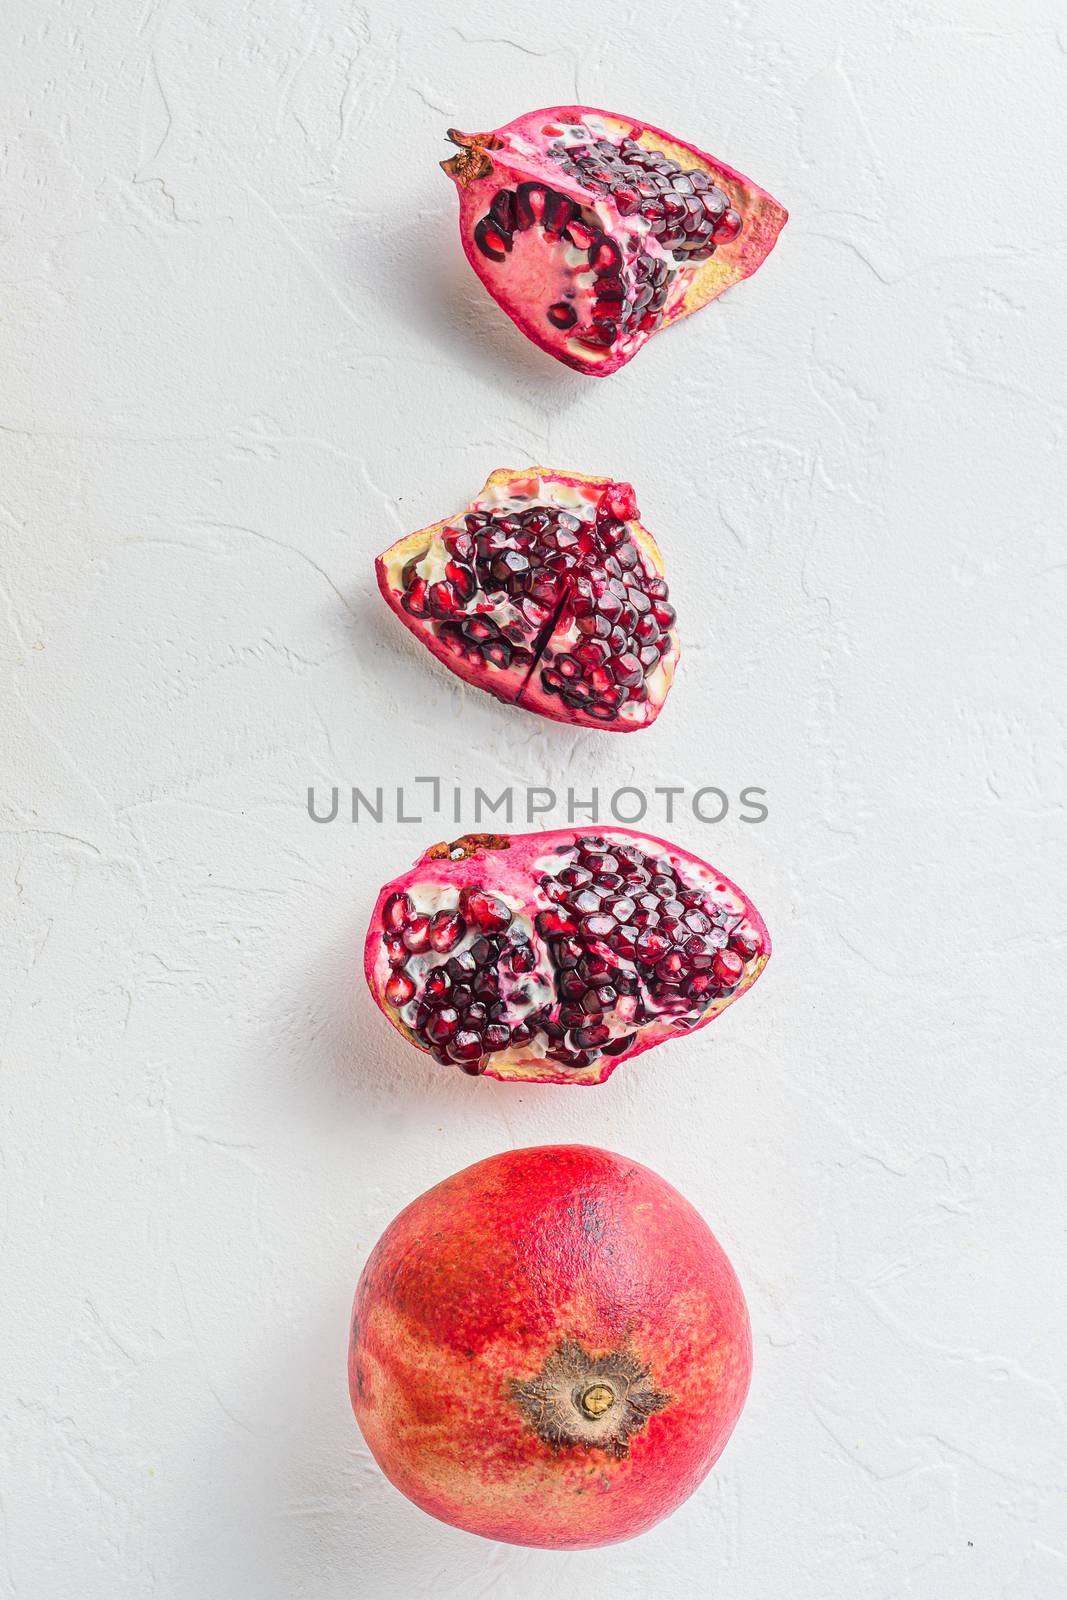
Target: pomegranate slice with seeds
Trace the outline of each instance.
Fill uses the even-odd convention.
[[[498,697],[558,721],[627,733],[654,722],[670,689],[680,650],[658,545],[641,523],[631,486],[537,467],[520,471],[497,470],[464,513],[403,538],[377,559],[377,578],[383,597],[404,623],[453,673]]]
[[[526,835],[472,835],[433,847],[406,873],[380,891],[365,943],[365,973],[376,1002],[400,1033],[441,1062],[504,1080],[591,1084],[604,1082],[623,1060],[705,1025],[754,984],[770,956],[770,938],[761,916],[740,889],[701,859],[653,836],[622,828],[598,831],[562,830]],[[412,927],[442,928],[446,922],[457,935],[446,953],[438,941],[407,938]]]
[[[586,374],[609,375],[630,360],[653,333],[702,308],[734,283],[754,273],[772,249],[787,218],[786,210],[761,188],[715,158],[659,129],[590,107],[563,106],[530,113],[490,133],[469,135],[450,128],[448,136],[460,152],[441,164],[458,188],[462,242],[469,261],[491,294],[528,338],[561,361]]]

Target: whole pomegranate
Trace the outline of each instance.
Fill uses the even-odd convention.
[[[424,1511],[468,1531],[510,1543],[560,1548],[592,1547],[631,1538],[670,1514],[695,1490],[719,1457],[741,1412],[752,1372],[750,1327],[742,1291],[727,1257],[696,1210],[662,1178],[627,1158],[586,1146],[552,1146],[501,1153],[445,1180],[410,1204],[388,1227],[367,1262],[355,1294],[348,1379],[356,1418],[375,1459],[391,1482]]]
[[[393,612],[456,675],[502,699],[561,722],[626,733],[650,725],[659,714],[673,679],[680,650],[659,548],[640,522],[634,492],[629,485],[534,466],[520,471],[497,470],[465,512],[404,537],[377,559],[378,586]]]
[[[404,1037],[442,1062],[500,1079],[561,1083],[603,1083],[623,1060],[706,1025],[756,981],[771,954],[769,933],[751,901],[713,866],[660,839],[621,827],[596,832],[568,829],[520,835],[475,834],[431,847],[410,870],[382,888],[372,914],[364,951],[366,979],[380,1008]]]
[[[736,282],[754,273],[773,247],[788,214],[770,195],[727,165],[662,130],[613,113],[582,106],[559,106],[529,113],[484,135],[447,130],[460,153],[441,163],[459,192],[461,237],[468,260],[493,297],[531,341],[571,367],[591,375],[609,375],[630,360],[653,333],[702,308]]]

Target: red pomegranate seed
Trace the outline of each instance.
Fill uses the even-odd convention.
[[[532,971],[536,965],[536,955],[530,943],[515,944],[510,951],[509,964],[512,971],[517,974],[523,974]]]
[[[611,1036],[610,1026],[603,1022],[596,1022],[577,1028],[573,1035],[574,1042],[581,1050],[596,1048],[607,1043]]]
[[[450,583],[443,580],[431,586],[428,592],[428,596],[431,614],[437,617],[450,617],[460,611],[461,607],[458,595]]]
[[[423,989],[423,997],[428,1004],[432,1006],[439,1005],[448,998],[452,987],[451,981],[449,976],[443,967],[438,967],[429,972],[426,977]]]
[[[415,914],[408,921],[403,932],[403,940],[408,951],[412,953],[423,953],[429,946],[429,937],[430,919],[428,915],[422,914]]]
[[[413,997],[415,993],[415,985],[406,972],[398,969],[392,973],[385,987],[385,994],[390,1003],[398,1007],[406,1005]]]
[[[636,954],[639,959],[649,965],[655,964],[670,948],[670,941],[655,928],[645,928],[638,937],[636,944]]]
[[[639,515],[635,493],[631,485],[627,483],[615,483],[606,489],[600,503],[598,514],[602,509],[609,516],[624,522],[637,519]]]
[[[464,602],[470,599],[476,591],[477,583],[473,570],[468,566],[462,565],[453,559],[445,564],[445,576],[455,594]]]
[[[401,930],[414,914],[414,905],[408,896],[402,892],[398,892],[389,897],[383,908],[383,922],[387,929]]]
[[[465,888],[460,894],[460,904],[468,920],[485,931],[500,931],[509,926],[512,920],[512,912],[501,900],[479,888]]]
[[[428,594],[428,586],[425,580],[420,577],[414,576],[406,586],[402,602],[403,606],[414,616],[422,618],[428,617],[430,613]]]
[[[753,930],[749,932],[738,929],[730,936],[729,947],[745,960],[750,960],[762,952],[762,941],[758,933]]]
[[[468,1062],[480,1058],[483,1053],[483,1044],[482,1035],[475,1030],[463,1028],[457,1031],[448,1047],[450,1056],[457,1062]]]
[[[734,208],[729,208],[723,214],[721,219],[716,226],[711,236],[714,244],[731,243],[741,231],[742,221],[739,213]]]
[[[466,931],[466,925],[462,916],[457,912],[443,910],[434,913],[429,926],[429,943],[433,950],[440,953],[448,953],[460,942]]]
[[[744,970],[744,963],[740,955],[736,951],[725,949],[717,952],[712,963],[712,970],[715,976],[723,986],[732,987],[740,980]]]

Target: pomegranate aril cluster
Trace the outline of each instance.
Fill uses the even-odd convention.
[[[552,1042],[548,1055],[561,1064],[577,1068],[589,1065],[598,1054],[621,1053],[630,1047],[641,1025],[665,1016],[676,1018],[682,1026],[694,1023],[715,999],[732,991],[743,978],[746,963],[761,952],[754,937],[740,931],[741,918],[686,881],[667,857],[652,857],[635,845],[618,844],[591,835],[579,840],[566,866],[542,879],[541,888],[553,905],[536,916],[536,927],[549,946],[560,1004],[540,1026]],[[622,1004],[629,1032],[618,1036],[610,1021]]]
[[[617,144],[605,139],[594,140],[583,126],[570,131],[585,136],[584,142],[568,143],[558,141],[549,146],[548,154],[570,176],[592,191],[610,194],[621,215],[641,215],[664,250],[694,262],[710,258],[718,244],[732,242],[741,232],[742,220],[725,193],[703,169],[685,169],[661,152],[647,149],[630,138]]]
[[[670,631],[676,618],[665,581],[649,569],[623,518],[637,516],[631,490],[615,484],[603,493],[591,521],[556,507],[536,504],[515,512],[469,512],[462,529],[448,528],[443,536],[447,559],[442,578],[430,583],[418,572],[422,557],[409,563],[403,574],[403,607],[415,616],[432,620],[437,637],[473,664],[538,672],[542,689],[598,720],[612,721],[626,703],[647,699],[646,680],[671,648]],[[553,637],[570,628],[574,647],[563,651],[550,649]]]
[[[457,909],[420,914],[408,894],[399,891],[387,901],[383,912],[385,950],[392,970],[385,986],[385,996],[399,1011],[415,1000],[412,1027],[438,1061],[455,1063],[470,1074],[478,1074],[487,1056],[529,1040],[533,1033],[505,1020],[510,1007],[501,994],[500,971],[505,966],[514,975],[532,971],[536,960],[527,935],[512,923],[512,913],[503,901],[479,888],[461,890]],[[432,962],[435,955],[445,958],[425,970],[420,991],[409,969],[410,957],[426,957]]]
[[[635,253],[627,264],[619,245],[601,230],[591,212],[584,212],[567,197],[543,183],[524,182],[515,190],[498,191],[486,215],[476,224],[474,236],[479,249],[492,260],[503,261],[512,249],[515,232],[539,225],[548,241],[568,246],[586,256],[593,278],[590,319],[580,325],[578,312],[567,297],[549,305],[545,314],[552,325],[593,346],[610,347],[622,332],[651,331],[661,320],[671,273],[667,261],[638,253],[640,241],[635,233],[630,242]]]

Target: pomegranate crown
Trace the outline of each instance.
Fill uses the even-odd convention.
[[[443,160],[440,164],[443,170],[459,184],[465,186],[489,175],[493,169],[493,163],[486,151],[500,148],[503,141],[491,133],[469,135],[451,127],[447,132],[448,140],[459,147],[459,154]]]

